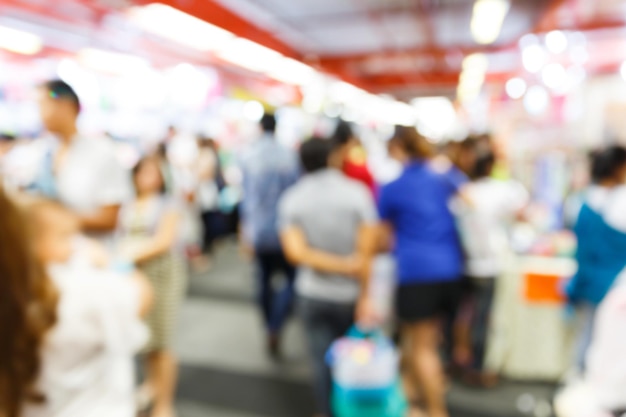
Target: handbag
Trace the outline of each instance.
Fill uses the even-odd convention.
[[[331,368],[333,380],[332,404],[333,412],[338,417],[403,417],[407,409],[407,402],[400,382],[398,353],[392,343],[380,330],[364,331],[354,326],[346,336],[336,341],[331,347],[327,356],[327,361]]]

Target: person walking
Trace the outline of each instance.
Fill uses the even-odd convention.
[[[340,170],[341,160],[336,153],[332,153],[329,141],[321,139],[311,139],[303,144],[300,151],[301,159],[306,175],[292,188],[286,192],[280,203],[281,238],[287,258],[298,267],[297,291],[299,296],[299,309],[307,335],[309,355],[313,366],[317,411],[320,416],[332,416],[330,403],[331,379],[325,356],[333,341],[346,334],[355,321],[355,313],[361,321],[371,322],[372,306],[369,296],[369,264],[375,248],[378,217],[371,193],[365,186],[344,176]]]
[[[57,200],[77,215],[82,230],[90,236],[111,247],[121,205],[131,196],[130,177],[128,172],[122,167],[117,158],[112,143],[105,139],[87,138],[80,134],[77,127],[77,121],[81,108],[80,100],[70,85],[60,80],[52,80],[39,87],[39,105],[42,121],[46,130],[54,136],[46,151],[37,176],[32,188],[41,195]]]
[[[295,268],[286,260],[280,243],[278,229],[278,203],[283,193],[299,178],[300,168],[296,153],[277,143],[275,138],[276,120],[273,114],[265,114],[261,120],[262,136],[247,151],[240,162],[243,175],[243,200],[240,207],[243,245],[250,248],[254,254],[258,271],[258,296],[267,332],[267,344],[269,353],[276,357],[280,351],[280,333],[291,309],[294,295]],[[273,283],[274,274],[281,271],[286,279],[284,285],[278,291]]]
[[[584,202],[580,210],[574,230],[578,241],[576,257],[578,264],[578,271],[565,290],[571,304],[576,306],[582,325],[579,332],[576,369],[578,373],[585,373],[587,352],[593,336],[595,318],[597,307],[603,300],[626,265],[626,148],[619,146],[612,146],[595,153],[592,157],[591,175],[593,183],[584,194]]]
[[[153,403],[152,417],[171,417],[175,416],[174,405],[174,397],[177,379],[177,361],[171,349],[172,338],[178,312],[184,296],[187,280],[183,249],[180,244],[180,210],[173,197],[167,195],[159,159],[155,157],[148,157],[141,160],[134,168],[133,175],[137,198],[122,208],[120,216],[118,255],[138,267],[149,279],[154,288],[155,306],[146,319],[151,331],[151,338],[144,351],[147,355],[147,379],[140,391],[140,406],[146,407]]]
[[[399,127],[389,144],[390,155],[406,167],[400,177],[382,188],[379,203],[379,211],[383,224],[383,237],[394,250],[398,272],[398,285],[396,299],[397,315],[403,324],[402,337],[406,345],[405,362],[410,365],[409,374],[415,377],[415,383],[420,389],[430,417],[449,417],[445,401],[445,381],[439,350],[441,338],[441,319],[454,317],[462,296],[461,278],[463,274],[463,254],[453,215],[448,206],[449,202],[459,191],[466,177],[450,164],[444,161],[432,159],[433,154],[426,140],[413,128]],[[408,395],[414,398],[415,392]]]

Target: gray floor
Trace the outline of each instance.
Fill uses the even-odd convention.
[[[253,300],[255,284],[249,263],[240,258],[234,245],[228,244],[218,251],[214,267],[209,274],[193,277],[190,283],[189,295],[182,309],[176,342],[176,349],[182,359],[178,397],[178,406],[181,417],[310,417],[312,413],[312,400],[309,385],[309,371],[306,363],[301,326],[295,319],[290,322],[284,336],[284,359],[277,363],[268,359],[264,350],[264,337],[259,316]],[[553,387],[541,385],[506,382],[496,389],[488,392],[454,386],[449,397],[453,417],[510,417],[528,415],[550,417],[547,399],[552,395]]]

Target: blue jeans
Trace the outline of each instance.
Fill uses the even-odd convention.
[[[354,323],[355,304],[344,304],[307,298],[301,298],[299,304],[299,313],[303,322],[307,339],[308,349],[313,371],[315,395],[317,412],[332,417],[331,400],[332,380],[330,370],[326,362],[326,353],[335,340],[345,335]]]
[[[578,308],[577,313],[580,318],[580,326],[577,343],[576,358],[576,364],[579,371],[584,373],[586,370],[586,364],[587,354],[592,342],[596,315],[597,307],[590,304],[583,304]]]
[[[278,334],[281,330],[290,313],[293,303],[295,290],[294,289],[295,284],[296,270],[287,260],[282,252],[261,252],[256,255],[258,267],[258,289],[259,301],[268,332],[272,334]],[[285,277],[285,284],[278,290],[274,289],[273,280],[276,272],[282,272]]]

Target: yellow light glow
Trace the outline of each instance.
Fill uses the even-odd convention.
[[[471,30],[474,40],[480,44],[490,44],[495,42],[499,37],[502,27],[510,6],[508,0],[477,0],[474,5],[471,26]]]
[[[37,35],[27,32],[11,28],[0,26],[0,48],[15,53],[27,55],[34,55],[40,52],[43,47],[42,39]]]
[[[230,32],[169,6],[154,3],[147,6],[132,8],[129,13],[129,19],[135,24],[146,31],[194,49],[205,52],[214,51],[223,47],[229,41],[236,37]]]

